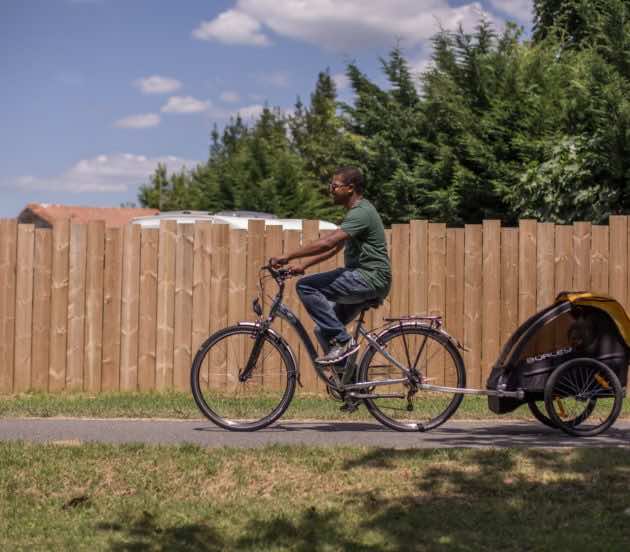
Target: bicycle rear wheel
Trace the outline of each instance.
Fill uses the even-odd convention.
[[[269,331],[260,336],[257,327],[240,325],[226,328],[210,336],[201,346],[194,359],[191,371],[191,387],[195,402],[204,415],[219,426],[232,431],[254,431],[265,427],[277,420],[287,409],[295,391],[297,372],[291,355],[286,346]],[[257,357],[248,378],[240,382],[240,377],[258,343]]]
[[[379,338],[379,342],[394,359],[403,366],[415,372],[420,382],[435,385],[459,388],[465,388],[466,378],[463,360],[457,349],[446,336],[439,332],[421,325],[394,326]],[[399,431],[424,431],[435,428],[445,422],[458,408],[463,398],[462,393],[419,390],[410,378],[407,382],[388,385],[377,385],[361,391],[367,394],[382,395],[364,399],[366,406],[372,415],[386,426]],[[362,382],[404,378],[405,376],[399,368],[374,348],[370,347],[366,351],[360,363],[358,382]]]

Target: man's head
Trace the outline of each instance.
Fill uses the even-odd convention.
[[[362,196],[364,187],[364,179],[360,170],[355,167],[343,167],[335,171],[330,183],[329,188],[335,203],[344,205],[350,202],[353,195]]]

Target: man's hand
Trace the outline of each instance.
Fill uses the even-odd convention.
[[[274,268],[278,268],[287,264],[288,264],[288,258],[286,257],[271,257],[269,261],[270,265]]]
[[[292,263],[287,267],[293,274],[302,275],[304,274],[306,269],[304,265],[300,263]]]

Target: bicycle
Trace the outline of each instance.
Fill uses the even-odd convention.
[[[259,270],[260,290],[265,279],[272,278],[278,287],[267,316],[263,316],[260,298],[254,299],[252,306],[257,318],[255,322],[243,321],[214,333],[200,347],[192,363],[191,384],[193,397],[201,412],[218,426],[233,431],[255,431],[268,426],[280,418],[290,405],[300,378],[296,355],[286,339],[273,325],[278,317],[296,332],[318,377],[325,382],[329,396],[343,403],[342,410],[353,412],[362,402],[377,420],[389,428],[401,431],[425,431],[443,424],[457,409],[461,403],[466,382],[464,363],[459,350],[464,348],[443,330],[441,316],[405,316],[384,318],[385,324],[372,330],[364,329],[365,315],[368,309],[380,307],[381,300],[373,300],[361,311],[354,328],[354,337],[364,347],[336,365],[323,365],[316,362],[317,350],[299,318],[283,302],[286,280],[294,276],[288,269],[275,269],[268,264]]]

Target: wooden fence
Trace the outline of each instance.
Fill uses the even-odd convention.
[[[82,390],[87,391],[188,389],[189,370],[194,352],[209,333],[242,319],[252,319],[250,304],[256,293],[258,269],[268,257],[292,250],[320,235],[316,221],[304,221],[303,233],[251,220],[248,231],[203,223],[188,226],[163,221],[159,230],[130,225],[124,228],[106,228],[101,221],[84,225],[63,221],[50,230],[0,219],[0,392]],[[610,294],[627,307],[630,296],[628,272],[628,217],[611,215],[608,226],[579,222],[568,227],[522,219],[517,228],[503,228],[496,219],[458,229],[420,220],[394,225],[387,233],[395,278],[390,296],[378,311],[370,311],[368,323],[375,325],[387,314],[428,313],[444,315],[446,329],[464,344],[469,387],[482,387],[501,346],[522,320],[551,302],[560,290],[588,290]],[[301,362],[304,391],[323,391],[297,338],[288,328],[282,328]],[[285,300],[312,333],[312,324],[290,285]],[[310,271],[329,270],[343,262],[340,254]]]

